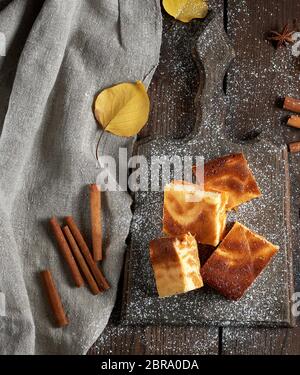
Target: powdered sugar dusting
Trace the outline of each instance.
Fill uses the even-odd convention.
[[[137,347],[139,354],[149,354],[153,355],[158,354],[162,355],[179,354],[180,347],[180,353],[191,354],[217,354],[218,331],[215,329],[209,329],[201,330],[201,328],[189,327],[184,328],[176,327],[160,327],[158,328],[149,326],[147,327],[134,327],[115,325],[109,325],[93,347],[94,352],[106,354],[129,354],[136,353]],[[122,345],[115,347],[116,343],[122,342]],[[157,338],[159,334],[164,344]]]
[[[153,274],[149,260],[148,244],[151,239],[161,236],[161,222],[163,194],[155,192],[141,193],[137,194],[135,212],[132,227],[132,245],[129,274],[131,279],[129,283],[130,290],[126,313],[127,322],[135,324],[158,323],[178,324],[243,325],[287,325],[290,320],[289,297],[290,275],[288,247],[288,235],[284,213],[286,195],[284,147],[274,145],[265,140],[256,143],[246,144],[232,143],[224,138],[224,114],[227,110],[226,101],[218,87],[230,61],[231,51],[230,47],[226,47],[227,41],[221,30],[222,18],[211,22],[205,31],[198,47],[198,52],[205,66],[206,75],[219,80],[210,79],[206,84],[202,102],[202,112],[203,118],[200,129],[196,128],[194,133],[184,140],[157,139],[140,148],[140,152],[148,156],[155,155],[202,155],[207,159],[230,153],[244,151],[264,196],[240,207],[237,213],[232,212],[229,216],[229,220],[238,220],[253,230],[264,236],[270,241],[280,246],[280,251],[242,299],[234,302],[228,301],[208,288],[164,299],[159,299],[156,292]],[[223,63],[215,64],[216,50],[223,58]],[[212,76],[210,68],[215,72]]]
[[[300,97],[300,75],[299,64],[293,55],[291,46],[275,51],[263,34],[270,30],[264,27],[264,18],[271,16],[276,16],[280,10],[277,3],[273,2],[274,7],[271,12],[263,3],[256,3],[256,15],[263,26],[256,34],[250,21],[251,13],[246,0],[234,0],[235,5],[230,7],[228,14],[229,38],[236,41],[242,36],[245,49],[239,48],[238,54],[228,73],[230,85],[227,92],[232,101],[227,108],[227,120],[226,131],[228,138],[233,140],[262,133],[259,137],[268,139],[270,132],[278,148],[263,142],[253,148],[244,145],[232,147],[222,147],[222,138],[206,135],[206,143],[210,145],[203,148],[199,137],[187,143],[173,143],[155,142],[151,144],[151,154],[161,155],[163,146],[171,154],[189,155],[200,150],[208,158],[243,149],[247,154],[250,165],[261,188],[265,198],[252,201],[241,206],[237,213],[231,213],[229,217],[230,222],[237,219],[247,226],[265,236],[270,241],[281,246],[280,252],[258,279],[245,298],[238,302],[229,303],[213,292],[207,289],[190,293],[185,296],[172,297],[167,303],[161,305],[156,293],[153,276],[148,256],[148,242],[161,234],[162,203],[163,197],[161,193],[142,193],[138,195],[132,230],[133,243],[129,273],[132,278],[129,291],[131,296],[126,316],[127,322],[145,324],[150,322],[179,324],[182,320],[182,311],[186,309],[186,315],[193,311],[191,318],[181,323],[185,325],[189,323],[203,324],[203,312],[207,311],[206,316],[212,315],[212,324],[235,325],[255,324],[255,319],[268,321],[270,325],[279,324],[273,320],[283,316],[287,317],[286,304],[289,292],[288,287],[291,283],[290,258],[285,247],[289,240],[282,209],[284,202],[285,190],[283,172],[285,161],[280,155],[286,141],[300,138],[294,130],[282,126],[283,112],[279,109],[270,115],[270,110],[278,97],[288,95]],[[174,90],[165,90],[161,96],[169,104],[168,111],[162,112],[160,105],[154,109],[150,123],[156,123],[161,129],[170,123],[172,129],[170,136],[180,137],[187,136],[193,129],[196,117],[189,91],[196,93],[199,82],[189,55],[182,64],[181,56],[177,56],[173,49],[183,53],[187,53],[192,45],[185,45],[181,35],[182,29],[177,21],[166,23],[164,32],[172,33],[171,38],[164,38],[169,43],[172,72],[166,71],[160,66],[156,73],[159,80],[174,79]],[[161,328],[166,354],[182,352],[186,354],[207,353],[211,354],[214,349],[213,342],[217,342],[216,329],[205,330],[197,340],[193,335],[199,328],[192,327],[184,338],[175,336],[177,331],[181,332],[178,327]],[[299,155],[289,156],[292,181],[292,238],[295,251],[295,261],[294,266],[296,274],[300,275],[299,268],[299,228],[300,186]],[[239,352],[249,352],[249,345],[254,354],[257,346],[259,355],[265,339],[264,331],[237,329],[223,330],[223,347],[236,347],[233,342],[237,343]],[[99,339],[95,347],[96,351],[108,347],[111,353],[116,354],[114,343],[121,338],[132,334],[132,327],[118,325],[108,327]],[[155,329],[134,327],[135,332],[134,337],[138,337],[139,352],[162,354],[162,345],[157,344],[152,335]],[[269,64],[260,64],[247,47],[249,43],[257,45],[269,54]],[[182,108],[182,113],[177,119],[174,97],[177,91],[181,96],[186,98],[186,107]],[[213,113],[206,113],[207,125],[215,125],[219,117]],[[136,342],[124,340],[123,354],[131,352]],[[255,114],[256,99],[263,101],[265,110]],[[221,11],[224,2],[210,1],[210,6]],[[184,81],[188,70],[192,72],[190,82]],[[277,167],[280,171],[278,180],[274,180],[274,171]],[[276,333],[269,330],[270,340],[276,340]],[[276,138],[270,130],[276,125]],[[269,230],[269,220],[272,220],[273,229]],[[244,29],[249,33],[249,40],[244,35]],[[155,92],[161,88],[153,84]],[[266,159],[259,158],[266,153]],[[217,102],[212,98],[212,106]],[[252,98],[255,91],[257,98]]]

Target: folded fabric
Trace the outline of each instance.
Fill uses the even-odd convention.
[[[161,38],[161,15],[159,0],[47,0],[39,3],[28,0],[16,0],[9,2],[0,2],[0,25],[6,41],[6,56],[0,58],[0,96],[0,251],[1,255],[0,276],[0,290],[5,296],[5,316],[0,316],[0,354],[84,354],[95,341],[106,325],[113,307],[131,218],[131,200],[127,192],[107,192],[103,194],[104,236],[104,247],[107,255],[103,264],[104,272],[112,287],[106,294],[94,296],[85,288],[77,289],[73,287],[68,271],[55,246],[48,227],[48,217],[73,215],[85,234],[89,234],[88,184],[96,181],[100,168],[95,158],[95,147],[101,131],[97,126],[92,111],[92,105],[95,93],[118,82],[143,80],[147,87],[158,62]],[[66,328],[58,329],[53,327],[49,310],[39,278],[39,270],[50,268],[61,295],[70,323]],[[100,154],[113,156],[118,161],[118,149],[125,146],[130,152],[133,140],[106,133],[102,136],[99,150]]]
[[[2,317],[6,315],[5,308],[5,294],[1,292],[0,293],[0,317]]]

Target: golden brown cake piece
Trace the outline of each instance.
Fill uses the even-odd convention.
[[[202,279],[200,273],[200,264],[197,243],[194,237],[189,233],[176,238],[164,238],[156,239],[150,242],[150,257],[154,272],[158,293],[160,297],[165,297],[187,292],[202,287],[203,285]]]
[[[177,236],[189,232],[193,234],[198,242],[209,245],[217,246],[222,238],[226,223],[226,205],[228,197],[226,193],[210,192],[203,191],[199,185],[181,181],[175,181],[165,186],[164,195],[163,226],[164,233],[173,236]]]
[[[227,206],[227,210],[233,209],[239,205],[252,199],[261,196],[261,193],[254,177],[249,168],[247,161],[242,153],[234,154],[221,157],[207,162],[204,167],[204,189],[208,191],[227,192],[229,195]],[[194,174],[198,173],[194,167]]]
[[[277,252],[279,248],[269,242],[264,238],[254,233],[240,223],[236,222],[230,231],[202,268],[201,273],[204,283],[209,285],[218,291],[226,297],[235,300],[240,298],[251,285],[266,266],[272,257]]]

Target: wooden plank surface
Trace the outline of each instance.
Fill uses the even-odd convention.
[[[278,143],[300,140],[300,131],[286,128],[283,123],[286,114],[275,106],[277,97],[289,94],[300,97],[300,59],[296,60],[291,56],[290,50],[275,51],[264,39],[264,35],[272,29],[279,29],[290,20],[291,27],[294,20],[300,20],[300,3],[292,0],[267,0],[263,1],[243,0],[225,0],[228,32],[237,53],[237,58],[227,79],[227,90],[231,103],[231,108],[227,121],[234,125],[227,130],[232,138],[251,138],[262,132]],[[205,329],[196,327],[190,332],[188,328],[150,327],[141,328],[120,326],[117,318],[113,316],[106,330],[91,349],[89,354],[199,354],[203,353],[218,354],[300,354],[300,328],[290,329]],[[181,34],[179,29],[177,37],[170,45],[165,33],[175,22],[165,15],[162,55],[162,60],[165,64],[161,64],[155,75],[149,90],[152,106],[150,121],[141,136],[153,134],[173,134],[176,138],[189,133],[195,118],[195,110],[193,102],[201,76],[189,55],[189,44],[180,43]],[[300,265],[298,228],[299,224],[300,194],[300,155],[293,155],[290,159],[291,164],[294,224],[294,266],[296,278],[296,290],[300,291]],[[168,61],[174,62],[178,53],[187,53],[184,66],[168,65]],[[186,33],[192,36],[197,29],[195,24],[188,26]],[[181,128],[183,118],[187,126]],[[180,81],[180,92],[178,87],[176,79]],[[173,79],[177,73],[181,78]],[[161,99],[168,96],[168,102]],[[189,70],[190,78],[186,75]]]
[[[170,327],[166,326],[158,327],[153,326],[143,327],[117,326],[110,324],[105,330],[88,354],[107,355],[111,354],[120,355],[136,354],[141,355],[181,355],[179,354],[189,355],[218,354],[218,333],[217,329],[201,329],[193,327]]]
[[[223,331],[222,346],[222,354],[227,355],[234,355],[238,354],[243,355],[293,355],[300,353],[300,328],[296,328],[290,329],[284,328],[282,329],[250,329],[246,330],[242,329],[227,329]]]
[[[148,90],[151,103],[151,111],[149,121],[147,125],[140,134],[140,138],[151,136],[167,135],[177,138],[184,137],[192,131],[196,118],[196,110],[194,102],[203,74],[195,62],[192,48],[195,38],[201,27],[201,23],[196,21],[188,24],[179,23],[163,12],[164,20],[160,63]],[[138,327],[122,326],[119,322],[120,318],[119,313],[122,298],[121,293],[122,285],[119,286],[120,293],[115,311],[106,329],[91,349],[88,354],[212,354],[218,354],[219,344],[219,328],[183,327]],[[214,5],[222,14],[223,0],[216,0]]]
[[[229,0],[227,6],[227,24],[228,34],[234,46],[237,56],[228,75],[227,86],[227,92],[231,103],[227,121],[230,137],[239,139],[252,137],[259,134],[279,144],[300,140],[300,131],[285,127],[285,119],[287,114],[276,106],[277,99],[286,95],[300,97],[300,90],[299,81],[300,71],[299,67],[300,59],[296,59],[291,55],[291,48],[276,50],[264,38],[270,30],[281,30],[285,24],[289,22],[291,28],[298,27],[296,20],[300,21],[300,3],[292,0],[267,0],[262,2],[250,0]],[[219,349],[222,354],[300,354],[300,329],[235,329],[225,328],[223,332],[222,348]],[[294,267],[296,279],[296,290],[300,291],[299,274],[299,224],[299,188],[300,184],[299,175],[299,155],[292,155],[290,159],[290,169],[292,180],[293,237],[294,257]]]
[[[137,153],[145,156],[149,164],[147,170],[153,171],[151,161],[152,155],[166,157],[169,161],[174,155],[183,158],[189,155],[202,155],[206,161],[220,156],[240,152],[245,154],[262,192],[262,196],[240,207],[239,210],[228,213],[227,222],[239,221],[279,246],[281,250],[248,291],[244,297],[234,303],[225,299],[219,294],[208,288],[164,299],[158,298],[148,251],[148,245],[150,241],[163,235],[161,221],[163,201],[163,192],[136,192],[134,213],[131,229],[131,245],[127,273],[129,277],[124,308],[124,318],[128,324],[180,325],[233,326],[286,326],[292,324],[289,303],[292,290],[290,268],[291,257],[289,239],[289,210],[284,210],[285,202],[290,199],[286,186],[287,176],[285,172],[287,152],[283,153],[281,148],[263,140],[256,142],[231,142],[224,135],[225,118],[228,110],[227,102],[222,91],[224,76],[234,55],[223,27],[224,19],[217,14],[213,13],[207,17],[208,24],[196,40],[196,50],[195,59],[203,65],[205,73],[204,85],[196,99],[198,115],[194,127],[194,131],[187,137],[175,140],[170,137],[156,138],[138,145]]]

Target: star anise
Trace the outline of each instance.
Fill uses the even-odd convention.
[[[268,37],[268,39],[276,44],[276,49],[282,46],[286,46],[294,42],[292,38],[292,34],[293,35],[295,31],[289,31],[288,24],[286,24],[283,29],[281,33],[280,33],[276,31],[271,31],[270,33],[270,37]]]

